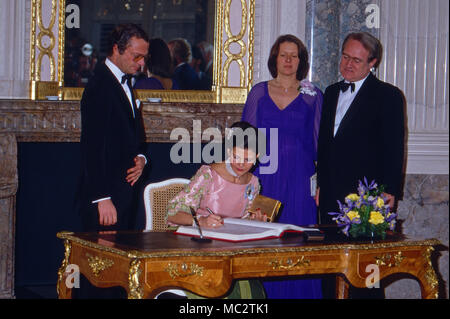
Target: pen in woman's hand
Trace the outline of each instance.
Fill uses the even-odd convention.
[[[206,207],[207,212],[211,215],[209,216],[212,217],[213,221],[212,221],[210,226],[215,227],[222,225],[224,224],[223,220],[220,216],[215,214],[209,207]]]

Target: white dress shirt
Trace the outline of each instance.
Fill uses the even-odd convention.
[[[107,58],[106,57],[105,64],[108,68],[109,68],[116,78],[121,85],[127,96],[130,103],[131,111],[132,109],[133,118],[135,117],[133,105],[132,100],[132,95],[130,90],[126,82],[122,84],[122,78],[125,73],[120,70],[112,61]],[[138,101],[136,101],[136,104],[138,108]]]
[[[355,90],[351,93],[351,88],[344,92],[340,91],[336,112],[334,126],[334,136],[335,136],[337,132],[341,122],[353,101],[364,82],[367,78],[369,74],[366,77],[360,81],[354,82],[355,86]],[[346,81],[344,81],[348,83],[350,82]]]

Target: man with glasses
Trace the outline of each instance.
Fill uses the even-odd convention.
[[[325,224],[335,224],[328,212],[339,212],[337,201],[344,203],[344,199],[348,194],[357,192],[358,181],[366,177],[370,184],[373,179],[380,185],[384,185],[389,204],[392,208],[401,193],[404,153],[404,98],[402,92],[396,87],[377,79],[371,72],[379,66],[382,56],[382,46],[378,39],[366,32],[348,34],[342,46],[342,54],[339,69],[344,80],[328,87],[325,92],[319,133],[318,152],[318,188],[316,199],[320,212],[320,223]],[[350,289],[350,297],[373,297],[373,292],[377,290],[379,298],[382,294],[381,289],[372,289],[372,294],[365,295],[369,288],[355,294]],[[332,297],[324,290],[324,297]],[[334,293],[333,288],[327,290]]]
[[[144,65],[149,46],[148,36],[139,26],[132,24],[126,24],[115,27],[110,38],[110,50],[105,62],[97,67],[95,74],[84,91],[81,102],[81,175],[77,197],[77,203],[81,214],[83,231],[123,230],[132,229],[135,225],[136,214],[138,199],[136,185],[148,160],[144,157],[145,149],[145,134],[139,101],[136,101],[132,88],[132,75],[138,72]]]

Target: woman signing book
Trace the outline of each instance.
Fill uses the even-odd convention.
[[[257,210],[254,214],[248,211],[255,197],[259,194],[260,188],[259,179],[250,172],[256,162],[258,155],[257,149],[258,139],[258,130],[246,122],[237,122],[231,126],[225,139],[227,159],[223,162],[201,166],[188,185],[174,198],[168,203],[167,222],[171,225],[195,225],[195,220],[190,211],[191,207],[195,210],[200,227],[205,228],[220,228],[223,224],[223,218],[227,217],[240,218],[247,218],[266,222],[267,216]],[[257,280],[238,280],[226,298],[233,299],[265,298],[264,286]],[[196,295],[186,291],[183,298],[201,298]]]

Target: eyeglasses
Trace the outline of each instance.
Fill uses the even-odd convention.
[[[126,52],[132,56],[132,58],[133,62],[137,63],[141,61],[142,59],[146,59],[146,56],[141,54],[137,53],[131,51],[129,47],[128,49],[127,47]]]
[[[141,61],[141,60],[147,58],[143,55],[139,54],[132,54],[133,56],[132,60],[137,63]]]

